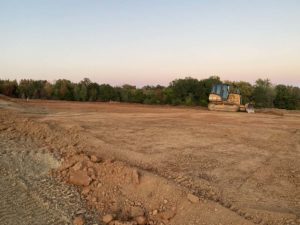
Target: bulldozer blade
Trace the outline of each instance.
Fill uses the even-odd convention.
[[[245,106],[247,113],[255,113],[254,105],[250,103],[246,104]]]

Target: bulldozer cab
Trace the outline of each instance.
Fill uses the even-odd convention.
[[[230,86],[226,84],[218,84],[214,85],[211,91],[211,94],[215,94],[221,97],[223,101],[226,101],[228,98],[230,91]]]

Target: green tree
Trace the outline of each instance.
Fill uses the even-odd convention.
[[[171,88],[173,92],[173,97],[176,99],[173,99],[173,104],[178,102],[179,104],[194,105],[198,103],[199,97],[198,92],[199,94],[199,81],[196,79],[189,77],[184,78],[186,79],[179,79],[172,81],[170,85],[169,84],[169,88]]]
[[[248,82],[241,81],[237,82],[226,81],[225,83],[229,84],[234,88],[238,88],[242,97],[242,104],[245,104],[251,102],[253,100],[252,98],[254,90],[254,87]]]
[[[256,107],[260,108],[264,107],[265,108],[270,108],[274,106],[273,102],[275,98],[275,90],[269,79],[258,79],[255,84],[253,92],[253,98]]]
[[[89,101],[96,101],[98,99],[99,85],[96,83],[90,83],[88,87],[88,97]]]
[[[101,84],[99,87],[99,89],[98,100],[106,102],[109,101],[113,101],[117,100],[118,102],[119,98],[116,97],[116,92],[115,90],[111,85],[107,84]]]
[[[156,86],[145,86],[142,88],[143,94],[143,103],[146,104],[163,104],[164,102],[164,91],[165,87],[158,85]]]
[[[207,106],[208,104],[208,100],[210,92],[211,94],[211,90],[213,86],[213,85],[222,83],[219,77],[217,76],[212,76],[206,79],[203,79],[199,81],[198,94],[197,94],[199,97],[199,104],[202,106]]]
[[[34,92],[33,85],[33,80],[23,79],[19,82],[18,89],[18,91],[19,97],[24,98],[32,98]]]
[[[120,100],[123,102],[134,102],[133,96],[136,89],[136,86],[131,85],[127,84],[126,84],[122,86],[120,90]]]
[[[175,98],[174,92],[172,88],[171,87],[167,87],[163,89],[163,103],[166,104],[176,105],[180,103],[178,102],[174,102]]]
[[[54,92],[54,97],[55,99],[64,100],[74,100],[74,95],[73,97],[74,89],[74,85],[68,80],[64,79],[60,79],[56,81],[53,88],[54,89],[53,94]]]
[[[18,84],[16,80],[11,81],[9,80],[0,80],[0,93],[2,93],[4,95],[12,97],[17,97],[18,95]]]
[[[43,94],[44,98],[49,99],[51,99],[53,94],[53,85],[47,81],[44,83],[43,90]]]
[[[297,88],[296,88],[289,86],[281,85],[277,85],[275,89],[276,91],[276,95],[274,101],[274,103],[275,107],[284,109],[288,109],[292,110],[297,109],[300,97],[297,92]]]

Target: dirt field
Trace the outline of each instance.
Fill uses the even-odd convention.
[[[283,111],[279,113],[266,112],[253,114],[239,113],[211,112],[204,109],[160,106],[147,106],[112,103],[87,103],[33,100],[27,101],[1,99],[0,104],[1,171],[6,171],[0,180],[1,193],[8,193],[7,184],[18,183],[9,190],[13,193],[25,193],[23,202],[41,201],[27,195],[34,189],[36,193],[42,193],[36,188],[41,186],[38,180],[46,179],[45,186],[55,183],[51,190],[70,190],[76,201],[73,206],[63,199],[58,200],[57,205],[64,204],[63,210],[47,201],[49,218],[59,224],[70,223],[79,209],[84,208],[88,211],[83,216],[88,224],[103,223],[102,216],[110,215],[115,219],[109,224],[146,224],[300,224],[300,113]],[[38,221],[45,217],[45,204],[27,203],[37,207],[29,208],[33,215],[21,209],[19,215],[23,218],[34,218]],[[0,222],[13,221],[8,215],[16,217],[12,206],[8,207],[11,196],[0,202],[0,216],[7,219]],[[53,175],[42,174],[40,169],[23,171],[26,166],[19,166],[18,160],[24,155],[32,158],[25,159],[26,165],[30,164],[34,168],[39,166]],[[18,179],[27,179],[32,187],[24,189]],[[79,175],[87,179],[87,184],[80,183],[72,178]],[[39,222],[36,224],[54,224],[54,222]],[[93,209],[97,210],[97,216],[93,218]],[[34,224],[28,219],[22,224]],[[7,161],[17,162],[6,166]],[[81,192],[81,197],[76,195],[77,191]],[[92,160],[93,155],[100,160]],[[49,196],[56,196],[50,192]]]

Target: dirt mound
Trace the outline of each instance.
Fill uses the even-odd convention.
[[[198,224],[203,217],[208,224],[217,224],[221,219],[213,215],[219,211],[224,217],[222,220],[223,224],[229,224],[235,221],[235,224],[252,224],[229,210],[213,202],[198,197],[190,193],[187,189],[179,188],[173,183],[164,179],[142,170],[137,169],[119,161],[109,160],[92,160],[95,156],[88,156],[82,153],[80,154],[75,154],[66,158],[59,169],[53,172],[54,176],[65,182],[80,187],[81,193],[87,201],[90,206],[97,209],[102,220],[111,225],[118,224]]]
[[[272,115],[283,116],[286,114],[287,114],[288,111],[283,109],[267,108],[263,109],[256,109],[255,111],[256,113],[260,113]]]

